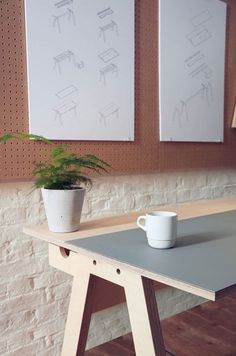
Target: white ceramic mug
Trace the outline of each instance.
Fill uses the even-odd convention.
[[[174,246],[176,240],[177,234],[177,215],[175,212],[161,211],[154,211],[149,213],[144,216],[139,216],[137,220],[137,225],[146,232],[148,242],[151,247],[158,248],[169,248]],[[140,222],[143,220],[144,224]]]

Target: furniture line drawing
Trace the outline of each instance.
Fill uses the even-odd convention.
[[[188,67],[191,67],[203,60],[205,58],[204,54],[200,51],[198,51],[192,55],[185,60],[186,63]]]
[[[68,96],[69,96],[78,90],[78,88],[74,85],[70,85],[66,87],[59,91],[55,94],[59,99],[63,99]]]
[[[61,76],[62,72],[62,67],[61,63],[68,61],[72,64],[74,68],[78,69],[82,69],[85,66],[83,61],[79,61],[79,62],[76,61],[76,57],[74,52],[70,50],[67,50],[63,52],[54,57],[53,56],[54,64],[53,68],[54,70],[56,69]]]
[[[109,62],[120,55],[119,54],[114,48],[109,48],[108,50],[101,52],[98,56],[104,63],[108,63]]]
[[[190,19],[190,21],[194,27],[196,27],[203,24],[209,20],[210,20],[212,16],[211,15],[208,9],[206,10],[205,10],[201,12],[195,16]]]
[[[115,63],[111,63],[107,65],[99,70],[100,75],[99,80],[100,81],[102,80],[105,86],[107,84],[107,80],[106,79],[107,75],[111,74],[115,74],[117,79],[118,77],[118,69],[117,65],[113,64]]]
[[[105,17],[110,15],[113,14],[113,10],[109,7],[105,9],[98,12],[97,14],[100,19],[106,18]]]
[[[184,100],[180,100],[179,105],[176,105],[176,106],[173,113],[173,121],[177,121],[179,125],[179,127],[183,127],[184,123],[189,121],[191,118],[189,113],[192,102],[194,99],[199,98],[207,104],[208,106],[212,104],[214,99],[213,96],[213,91],[212,86],[210,82],[206,82],[201,84],[201,88],[190,96]]]
[[[118,27],[117,23],[113,20],[112,21],[104,25],[100,26],[99,27],[99,38],[103,37],[104,42],[106,42],[106,33],[109,31],[113,31],[111,32],[116,34],[116,36],[119,36]]]
[[[71,50],[67,50],[59,54],[53,58],[54,60],[54,69],[58,69],[59,74],[63,74],[62,73],[61,63],[65,61],[69,61],[69,62],[73,63],[74,66],[76,66],[76,61],[74,52],[71,51]]]
[[[64,13],[57,15],[53,15],[53,23],[52,25],[54,29],[56,27],[60,35],[62,32],[62,21],[65,20],[68,22],[73,24],[73,26],[76,26],[76,21],[74,12],[72,9],[68,8]]]
[[[29,129],[32,134],[36,132],[54,140],[117,141],[126,141],[134,139],[134,71],[135,39],[135,0],[36,0],[24,0],[27,43],[27,59],[28,91],[29,100],[31,104],[29,110]],[[107,120],[109,125],[106,129],[103,124],[99,124],[99,109],[113,101],[119,106],[120,118],[122,113],[127,119],[120,124],[120,120]],[[38,109],[37,102],[42,102],[41,110]],[[37,83],[43,83],[40,92]],[[77,109],[77,117],[73,116]]]
[[[197,67],[192,71],[189,73],[190,77],[194,78],[196,76],[200,74],[203,74],[204,78],[207,79],[211,79],[213,75],[213,72],[211,68],[204,62],[205,63],[203,63]]]
[[[62,0],[57,2],[53,5],[57,8],[59,8],[65,6],[70,5],[72,4],[74,0]]]
[[[77,116],[77,104],[73,101],[72,100],[65,103],[61,104],[53,108],[54,114],[54,119],[56,120],[58,119],[60,124],[63,125],[63,117],[65,117],[68,113],[73,112],[73,115],[76,116]]]
[[[204,29],[195,30],[191,33],[187,35],[187,38],[191,44],[195,47],[199,46],[200,45],[204,42],[205,42],[211,38],[212,36],[208,29],[206,28],[202,28]]]
[[[209,40],[212,36],[212,35],[207,27],[207,23],[212,17],[208,9],[199,13],[195,16],[190,19],[190,23],[194,26],[194,30],[186,36],[189,42],[195,47],[196,47]]]
[[[99,122],[104,124],[105,128],[106,127],[109,119],[114,118],[118,118],[119,116],[119,106],[114,103],[109,103],[109,104],[99,110]]]

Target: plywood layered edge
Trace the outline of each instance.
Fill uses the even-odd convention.
[[[137,227],[136,223],[137,217],[151,211],[158,210],[173,211],[177,213],[179,220],[191,218],[210,214],[219,213],[225,211],[236,210],[236,197],[227,197],[229,198],[206,200],[202,200],[169,206],[159,206],[150,208],[146,210],[142,210],[128,213],[123,215],[115,216],[110,216],[94,220],[90,220],[81,222],[79,231],[68,233],[54,233],[49,231],[47,224],[37,225],[30,225],[23,228],[23,232],[28,235],[53,243],[58,242],[63,247],[67,247],[66,241],[82,238],[91,237],[104,234],[132,229]]]

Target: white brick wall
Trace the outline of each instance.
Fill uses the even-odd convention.
[[[31,183],[1,183],[0,188],[0,334],[0,355],[5,356],[59,356],[63,335],[70,293],[71,277],[48,266],[47,243],[28,237],[22,233],[22,227],[27,224],[39,223],[45,220],[44,210],[41,198],[40,191],[33,189]],[[95,181],[93,189],[87,193],[83,213],[83,219],[99,216],[124,213],[133,210],[138,210],[152,207],[159,205],[169,205],[190,200],[219,198],[219,197],[236,195],[236,170],[223,170],[219,171],[180,172],[161,174],[138,175],[100,178]],[[126,306],[123,304],[95,314],[92,320],[88,343],[89,348],[112,338],[117,337],[129,331],[129,325]],[[172,315],[202,301],[202,299],[174,289],[168,288],[159,291],[157,295],[160,313],[162,318]]]

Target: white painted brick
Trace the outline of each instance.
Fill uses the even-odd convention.
[[[34,238],[32,238],[32,243],[33,255],[47,255],[48,251],[48,244],[45,242],[41,240]]]
[[[17,331],[8,335],[7,339],[7,343],[9,352],[14,351],[19,348],[23,346],[21,345],[26,345],[31,343],[33,340],[33,332],[25,328],[25,329]]]
[[[147,210],[150,207],[151,203],[151,201],[152,199],[150,194],[146,194],[144,195],[138,195],[134,196],[135,209],[136,207],[140,208],[137,210],[141,210],[146,208]]]
[[[177,203],[178,201],[177,190],[169,190],[165,192],[165,199],[163,203],[165,206],[165,204],[168,205],[172,205]]]
[[[71,289],[69,285],[66,283],[64,283],[57,286],[50,287],[46,287],[44,290],[44,292],[46,296],[46,301],[49,303],[59,299],[63,299],[69,297]]]
[[[4,283],[0,283],[0,303],[5,297],[6,299],[7,293],[7,281],[2,282]]]
[[[36,259],[32,258],[25,258],[25,259],[3,264],[1,266],[1,274],[7,279],[8,279],[15,276],[31,276],[38,273],[42,273],[47,270],[49,269],[47,256],[43,256],[41,257]]]
[[[55,314],[54,317],[52,316],[51,320],[47,322],[42,324],[41,328],[33,330],[33,339],[36,340],[40,338],[45,337],[51,334],[53,334],[59,331],[61,331],[62,332],[65,326],[65,319],[64,317],[60,317],[58,318]]]
[[[6,337],[7,338],[9,334],[13,334],[20,329],[24,329],[27,328],[27,329],[31,326],[35,327],[37,322],[36,315],[36,311],[34,310],[28,310],[18,313],[12,313],[10,309],[7,313],[3,314],[0,318],[0,328],[1,336],[2,338]]]
[[[190,201],[191,191],[190,189],[181,189],[177,191],[177,202],[179,203],[183,202]]]
[[[177,188],[178,182],[178,175],[174,173],[166,173],[164,174],[160,174],[156,176],[155,181],[155,189],[158,190],[162,191],[163,190],[173,190]]]
[[[231,182],[230,181],[230,173],[226,171],[227,172],[223,172],[220,174],[215,174],[214,170],[213,172],[209,171],[211,172],[208,172],[206,177],[207,179],[207,185],[210,186],[222,186],[226,185]],[[235,179],[236,177],[234,175],[234,179],[231,183],[235,183]]]
[[[0,226],[12,225],[21,224],[25,223],[26,219],[26,208],[18,207],[14,207],[10,208],[2,208],[0,211]]]
[[[30,294],[34,289],[34,282],[32,277],[21,276],[19,277],[9,281],[7,290],[10,298],[23,295],[26,294]]]
[[[5,313],[9,313],[10,310],[14,314],[19,312],[20,311],[33,310],[38,306],[42,305],[43,304],[45,300],[43,295],[39,292],[35,292],[30,294],[14,297],[10,298],[12,299],[7,299],[1,302],[0,307],[0,314],[2,315]]]
[[[129,194],[128,194],[124,197],[112,197],[107,203],[106,209],[111,212],[115,212],[114,211],[122,213],[125,212],[129,211],[134,209],[135,205],[135,200],[133,195]]]
[[[34,283],[34,287],[35,291],[37,289],[44,288],[52,286],[57,286],[57,285],[71,280],[71,277],[64,273],[60,271],[58,271],[54,269],[51,269],[46,272],[42,274],[41,274],[33,279]],[[64,284],[63,283],[63,288],[65,288]]]
[[[185,188],[189,189],[205,187],[207,184],[207,176],[202,172],[200,173],[189,173],[182,175],[181,174],[181,178],[178,182],[178,188],[182,189]]]
[[[55,315],[59,315],[58,310],[58,304],[57,302],[53,302],[53,303],[44,304],[37,307],[34,312],[35,312],[35,318],[36,318],[38,323],[42,324],[51,320]]]
[[[6,340],[2,340],[1,342],[0,340],[0,355],[2,355],[6,353],[7,351],[7,341]]]
[[[192,188],[190,191],[190,200],[199,200],[208,199],[213,197],[213,192],[212,187],[202,187],[200,188]]]
[[[107,199],[105,198],[101,198],[103,197],[99,198],[98,196],[98,199],[97,197],[95,201],[94,199],[90,201],[91,209],[91,211],[97,211],[101,213],[102,212],[106,210],[107,203]]]
[[[224,187],[224,192],[225,194],[223,195],[228,196],[232,196],[236,195],[236,184],[231,184],[233,185],[228,185]]]
[[[29,343],[27,344],[23,342],[23,339],[19,348],[12,350],[11,349],[5,354],[0,356],[37,356],[42,352],[44,352],[44,356],[48,356],[50,355],[45,352],[47,352],[45,349],[45,343],[43,339],[35,341],[33,343]]]
[[[99,178],[95,180],[94,179],[92,188],[90,191],[86,192],[86,196],[89,198],[93,197],[95,195],[93,194],[100,196],[101,197],[105,197],[113,192],[112,185],[108,178],[107,180],[103,178]],[[96,191],[96,194],[95,193]]]
[[[151,199],[150,202],[150,206],[156,206],[160,205],[165,204],[166,201],[165,192],[161,191],[160,189],[156,189],[156,191],[155,191],[150,195]]]

